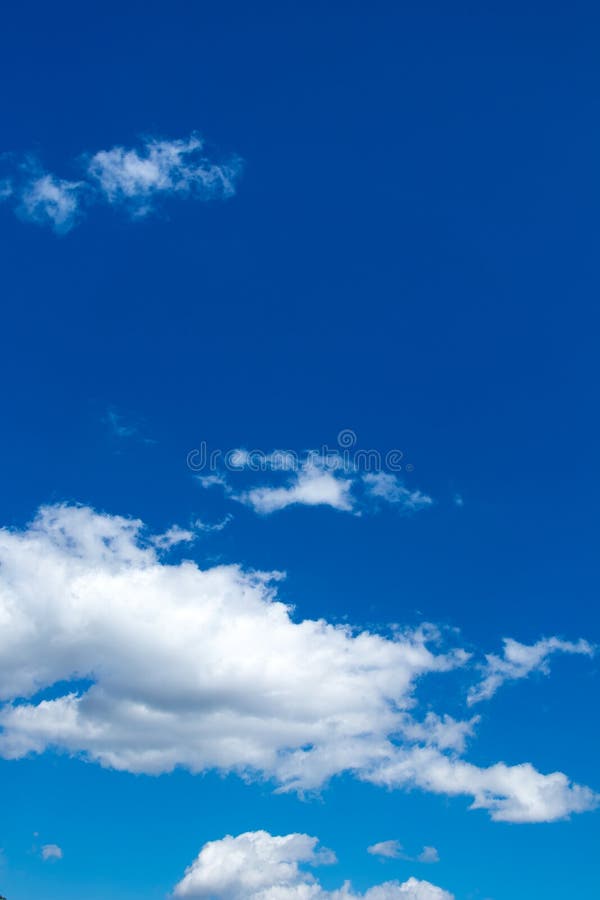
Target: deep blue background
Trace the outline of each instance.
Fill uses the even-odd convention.
[[[2,311],[0,348],[2,442],[0,480],[4,524],[23,525],[43,501],[74,500],[145,519],[153,529],[221,515],[227,507],[220,495],[201,491],[186,466],[186,453],[204,439],[213,447],[305,448],[334,442],[340,428],[353,428],[362,447],[401,448],[415,468],[408,481],[436,498],[436,507],[407,520],[390,511],[359,519],[325,509],[290,509],[264,520],[236,507],[233,525],[196,548],[198,562],[221,559],[289,572],[281,593],[304,615],[321,615],[363,623],[433,621],[461,627],[464,645],[498,651],[503,634],[530,642],[547,633],[598,640],[598,321],[600,221],[600,15],[594,3],[499,3],[281,2],[24,4],[3,10],[0,38],[2,149],[11,154],[35,153],[52,172],[76,178],[79,154],[135,141],[143,134],[177,138],[199,129],[216,154],[240,153],[246,165],[236,198],[224,203],[167,202],[160,216],[132,224],[121,212],[99,209],[65,238],[17,221],[7,207],[0,210]],[[162,897],[206,840],[248,828],[314,832],[338,852],[342,866],[322,875],[329,884],[351,876],[357,887],[414,872],[454,891],[460,900],[596,897],[598,816],[547,826],[498,826],[459,800],[384,792],[342,780],[308,804],[219,777],[136,778],[49,756],[0,766],[2,805],[0,889],[13,900]],[[532,761],[545,772],[558,768],[598,789],[597,664],[560,658],[550,679],[507,688],[488,706],[470,758],[481,763]],[[380,863],[363,852],[368,843],[396,836],[414,853],[425,843],[437,845],[443,862],[434,868]],[[33,832],[64,847],[64,861],[44,866],[30,850]],[[119,440],[103,421],[110,405],[140,426],[140,436]]]

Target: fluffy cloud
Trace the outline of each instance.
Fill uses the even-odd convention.
[[[592,808],[597,799],[590,789],[573,784],[560,772],[544,775],[530,765],[478,767],[460,758],[465,735],[474,726],[436,715],[419,719],[413,688],[427,673],[446,673],[468,663],[468,654],[459,648],[444,650],[434,629],[397,630],[388,636],[316,620],[297,620],[276,595],[278,573],[256,573],[229,564],[202,570],[190,561],[167,565],[140,521],[100,514],[86,507],[56,506],[42,508],[34,522],[22,531],[0,530],[0,633],[5,634],[0,663],[0,755],[9,759],[54,748],[85,756],[103,765],[132,772],[161,773],[182,765],[194,773],[214,768],[273,780],[280,790],[317,790],[331,777],[349,770],[360,779],[390,787],[419,787],[438,794],[471,796],[473,808],[488,808],[493,818],[510,821],[547,821]],[[61,685],[75,679],[71,690]]]
[[[231,499],[251,507],[257,513],[267,515],[293,505],[328,506],[334,509],[357,514],[386,502],[407,513],[412,513],[432,505],[434,500],[419,491],[407,489],[397,475],[385,472],[361,474],[335,451],[323,456],[316,451],[309,451],[302,460],[282,450],[261,457],[261,468],[251,454],[241,448],[232,452],[228,459],[229,468],[234,471],[248,469],[253,472],[268,470],[285,474],[285,482],[281,484],[268,484],[241,491],[235,491],[223,473],[197,477],[203,487],[221,486]]]
[[[69,181],[41,171],[30,161],[19,167],[15,177],[0,180],[0,200],[12,201],[20,218],[37,224],[50,226],[57,234],[65,234],[82,218],[86,210],[95,204],[104,203],[121,206],[137,219],[155,211],[160,200],[167,196],[188,196],[201,200],[222,199],[232,196],[242,167],[241,161],[236,156],[216,163],[204,154],[204,142],[194,133],[187,140],[161,140],[149,137],[139,148],[115,147],[87,156],[80,181]]]
[[[41,855],[43,860],[46,861],[62,859],[63,855],[62,849],[58,845],[54,844],[47,844],[41,847]]]
[[[563,773],[541,774],[529,763],[509,766],[501,762],[483,769],[456,757],[444,755],[436,747],[416,747],[406,751],[398,752],[394,760],[382,764],[367,776],[368,781],[393,788],[412,784],[430,792],[454,796],[467,794],[474,797],[470,809],[488,809],[493,820],[520,823],[528,823],[561,819],[573,812],[582,812],[598,806],[598,797],[588,788],[571,784]]]
[[[430,864],[439,862],[439,855],[438,851],[435,847],[431,846],[425,846],[417,858],[417,861]]]
[[[49,174],[45,174],[28,181],[22,189],[18,211],[21,218],[42,225],[48,225],[58,234],[66,234],[76,222],[80,214],[80,201],[82,186],[80,182],[74,182],[63,180]]]
[[[374,886],[362,894],[353,891],[349,882],[345,882],[339,890],[326,890],[306,867],[336,862],[332,851],[319,849],[317,839],[304,834],[290,834],[283,836],[274,836],[264,831],[244,833],[236,837],[229,836],[206,844],[173,891],[175,897],[197,900],[208,897],[212,900],[453,900],[453,895],[425,881],[410,878],[403,883],[392,881]]]
[[[533,672],[549,673],[549,658],[555,653],[581,654],[591,656],[595,650],[587,641],[569,642],[552,637],[547,639],[543,639],[532,645],[526,645],[508,637],[503,640],[504,650],[502,657],[492,654],[486,655],[486,664],[482,667],[483,675],[482,681],[470,690],[468,698],[469,705],[491,698],[505,682],[524,678]]]
[[[401,844],[396,840],[392,839],[376,843],[367,848],[367,852],[372,855],[379,856],[391,859],[397,859],[403,857],[403,849]]]
[[[107,151],[100,151],[90,158],[87,172],[109,203],[127,205],[136,216],[145,215],[152,210],[157,196],[168,194],[193,195],[203,200],[232,196],[235,192],[235,182],[240,172],[241,164],[237,158],[220,164],[209,161],[203,154],[203,142],[196,134],[185,140],[147,140],[141,149],[129,149],[119,146]]]
[[[296,504],[312,506],[323,505],[345,511],[352,511],[354,504],[350,494],[352,484],[351,480],[316,464],[306,464],[298,471],[293,473],[288,484],[282,487],[262,486],[240,494],[234,498],[250,506],[258,513],[268,514]]]

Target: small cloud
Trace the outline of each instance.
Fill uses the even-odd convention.
[[[194,523],[194,528],[201,532],[208,533],[221,531],[233,520],[233,516],[231,514],[227,514],[220,522],[214,523],[208,523],[204,522],[200,519],[197,519]]]
[[[433,505],[432,498],[418,490],[411,490],[405,487],[403,483],[396,475],[386,472],[366,473],[363,478],[368,494],[372,497],[400,507],[407,512],[412,512]]]
[[[354,505],[350,493],[352,483],[350,479],[338,477],[336,473],[328,470],[316,462],[305,463],[299,471],[292,474],[288,485],[275,487],[267,486],[258,487],[233,498],[252,507],[255,512],[266,515],[292,505],[327,506],[344,511],[352,511]]]
[[[196,133],[186,140],[147,140],[140,149],[117,146],[107,151],[99,151],[89,160],[87,172],[109,204],[120,204],[128,208],[134,217],[143,217],[152,212],[158,196],[170,194],[193,195],[202,200],[231,197],[235,192],[235,182],[241,170],[241,162],[237,157],[222,163],[213,163],[203,155],[204,142]]]
[[[76,223],[79,211],[81,183],[64,180],[49,174],[43,174],[28,181],[22,191],[20,204],[17,211],[19,215],[23,220],[42,225],[49,225],[58,234],[66,234]]]
[[[491,698],[504,683],[525,678],[535,671],[545,675],[550,674],[549,658],[558,653],[593,656],[596,649],[587,641],[581,638],[576,642],[565,641],[554,636],[549,638],[544,638],[532,645],[525,645],[511,638],[503,639],[503,655],[486,654],[486,663],[480,667],[483,676],[479,684],[472,686],[468,693],[467,702],[469,706]]]
[[[231,472],[258,472],[267,471],[275,473],[275,483],[264,484],[241,491],[236,491],[222,472],[196,476],[203,489],[219,486],[230,499],[248,506],[260,515],[268,515],[292,506],[327,507],[359,516],[366,512],[378,512],[384,504],[389,504],[407,515],[432,506],[435,501],[417,489],[408,489],[396,475],[386,472],[361,474],[336,452],[323,453],[315,450],[307,451],[302,458],[293,453],[279,450],[267,453],[237,449],[228,454],[227,464]],[[285,473],[285,482],[277,481],[277,474]]]
[[[191,529],[186,529],[177,525],[173,525],[163,533],[158,535],[154,535],[151,539],[151,543],[159,550],[168,550],[177,545],[183,543],[191,543],[196,540],[200,532],[204,533],[219,532],[223,530],[233,518],[230,514],[223,519],[213,524],[202,522],[199,518],[194,522]]]
[[[115,438],[125,441],[131,439],[138,441],[145,444],[156,444],[155,440],[144,435],[144,423],[133,416],[126,415],[119,411],[114,406],[110,406],[104,415],[101,420]]]
[[[439,862],[439,855],[438,851],[435,847],[431,846],[424,846],[422,852],[418,855],[417,860],[422,863],[430,863],[430,864]]]
[[[205,476],[197,476],[197,478],[202,487],[206,489],[214,487],[222,487],[226,494],[231,494],[231,489],[224,475],[218,474],[212,474]]]
[[[453,499],[454,504],[458,507],[463,507],[464,505],[464,500],[461,494],[457,493],[455,493]]]
[[[388,859],[400,859],[413,862],[430,863],[434,863],[439,862],[439,855],[437,849],[431,846],[424,846],[420,854],[415,858],[406,854],[402,846],[399,841],[393,839],[377,843],[367,848],[369,854]]]
[[[162,534],[153,536],[151,543],[159,549],[168,550],[180,543],[192,543],[196,538],[196,534],[190,530],[181,528],[180,526],[174,525]]]
[[[59,860],[63,858],[63,851],[58,845],[54,844],[47,844],[41,847],[41,856],[44,861]]]
[[[392,859],[399,859],[404,857],[402,845],[396,840],[392,839],[376,843],[374,845],[367,847],[367,852],[372,855]]]
[[[114,435],[120,438],[127,438],[132,437],[138,434],[138,426],[126,421],[125,417],[116,411],[115,407],[109,407],[102,421],[108,426]]]

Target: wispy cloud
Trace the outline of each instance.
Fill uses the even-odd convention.
[[[439,854],[436,848],[432,846],[424,846],[421,852],[413,857],[406,853],[401,843],[398,840],[392,839],[377,843],[367,848],[367,852],[372,855],[380,857],[384,859],[401,859],[407,861],[431,864],[439,862]]]
[[[0,200],[11,202],[21,220],[49,226],[57,234],[67,234],[95,205],[102,204],[121,207],[135,220],[158,211],[162,200],[170,196],[187,197],[202,201],[227,198],[234,195],[242,167],[242,161],[236,156],[216,161],[206,155],[204,141],[195,133],[188,138],[169,140],[148,137],[137,147],[129,148],[118,146],[82,157],[74,166],[80,178],[69,180],[45,171],[31,158],[16,166],[14,172],[0,181]]]
[[[120,413],[113,407],[109,407],[103,419],[103,421],[109,428],[116,437],[123,438],[133,437],[139,433],[139,425],[127,420],[125,416]]]
[[[404,857],[404,851],[402,846],[398,840],[392,839],[373,844],[367,848],[367,852],[371,855],[378,856],[390,859],[398,859]]]
[[[418,490],[409,490],[395,474],[384,472],[366,473],[363,478],[368,496],[402,508],[405,512],[414,512],[432,505],[432,498]]]
[[[178,525],[173,525],[161,534],[150,537],[150,543],[159,550],[167,551],[181,544],[188,544],[192,543],[202,534],[217,533],[222,531],[229,523],[233,517],[229,515],[215,523],[207,523],[198,518],[194,521],[190,528],[184,528]]]
[[[215,523],[207,523],[200,519],[196,519],[194,523],[194,527],[198,532],[213,533],[218,533],[225,529],[233,519],[232,515],[228,514],[221,520]]]
[[[17,208],[17,213],[21,219],[43,225],[48,225],[58,234],[65,234],[71,229],[81,215],[80,200],[82,188],[82,183],[69,181],[58,178],[50,174],[44,174],[25,182],[20,193],[20,203]]]
[[[195,540],[196,536],[194,531],[173,525],[163,533],[152,537],[150,542],[157,548],[163,550],[168,550],[182,543],[190,543]]]
[[[59,860],[63,858],[63,852],[60,846],[56,844],[47,844],[42,846],[41,851],[42,860],[46,861]]]
[[[526,645],[508,637],[503,640],[504,648],[502,656],[492,654],[486,655],[486,663],[481,667],[483,677],[480,683],[469,689],[468,704],[472,705],[483,700],[490,699],[505,682],[523,679],[535,672],[546,674],[550,672],[549,661],[551,656],[558,653],[577,654],[589,656],[593,655],[594,649],[588,642],[582,639],[576,642],[565,641],[555,637],[542,639],[532,645]]]
[[[155,439],[147,436],[146,431],[146,424],[141,416],[128,412],[123,412],[117,409],[113,406],[109,406],[101,419],[102,424],[106,426],[108,431],[112,437],[116,439],[117,443],[132,441],[149,445],[157,443]]]
[[[418,490],[407,488],[400,477],[388,472],[362,473],[355,468],[347,466],[339,454],[333,452],[325,456],[309,450],[301,461],[294,460],[276,452],[272,455],[271,483],[236,490],[223,472],[196,476],[203,488],[221,487],[230,499],[248,506],[261,515],[268,515],[291,506],[326,506],[336,510],[358,515],[387,504],[408,515],[434,505],[432,498]],[[233,471],[243,472],[248,466],[250,456],[243,448],[235,451],[230,460]]]
[[[171,141],[152,139],[147,140],[141,149],[129,149],[119,146],[107,151],[100,151],[92,156],[86,171],[109,203],[125,205],[135,216],[143,216],[152,211],[158,198],[168,194],[186,195],[205,200],[230,197],[235,193],[235,183],[240,171],[240,160],[234,159],[219,164],[212,162],[203,155],[203,141],[195,134],[188,139]]]

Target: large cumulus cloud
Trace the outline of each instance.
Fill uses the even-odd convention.
[[[469,662],[461,648],[442,651],[429,627],[383,635],[317,620],[295,620],[292,610],[276,599],[277,573],[263,574],[228,565],[201,570],[190,560],[169,566],[139,521],[101,514],[83,506],[44,507],[30,526],[21,531],[0,530],[0,755],[12,759],[54,747],[129,772],[162,773],[181,765],[195,773],[213,768],[272,779],[281,790],[319,788],[331,777],[348,770],[362,779],[392,787],[417,786],[436,793],[471,796],[473,806],[489,809],[493,818],[514,821],[545,821],[594,807],[595,794],[559,773],[543,775],[530,765],[477,767],[463,759],[466,738],[472,733],[477,719],[462,722],[432,713],[419,719],[414,697],[415,681],[431,673],[446,673]]]

